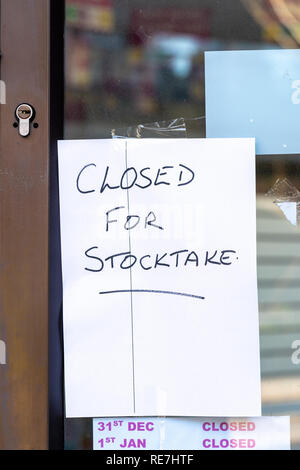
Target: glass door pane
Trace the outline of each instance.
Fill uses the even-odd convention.
[[[137,125],[185,118],[188,137],[205,137],[205,97],[204,52],[213,50],[288,49],[299,48],[300,36],[295,24],[295,18],[300,21],[299,7],[291,0],[276,2],[265,0],[188,0],[183,3],[178,0],[66,0],[66,90],[65,139],[108,138],[114,133],[133,136]],[[265,196],[279,178],[282,186],[277,191],[300,190],[300,155],[261,155],[256,157],[257,173],[257,255],[258,275],[263,415],[291,415],[291,436],[293,449],[300,449],[300,386],[299,367],[292,358],[295,342],[300,339],[300,259],[299,255],[300,241],[299,227],[282,206],[272,203],[276,196],[276,188],[272,198]],[[70,449],[92,448],[92,419],[67,419],[65,423],[65,448]]]

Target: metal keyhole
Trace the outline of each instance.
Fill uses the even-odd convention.
[[[29,135],[30,131],[30,122],[34,116],[34,108],[30,105],[26,103],[23,103],[16,108],[16,116],[19,122],[18,124],[19,130],[19,134],[23,137],[25,137]]]

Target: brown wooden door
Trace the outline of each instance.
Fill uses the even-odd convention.
[[[6,359],[0,358],[0,449],[47,449],[49,440],[49,377],[48,373],[49,277],[49,229],[51,141],[55,136],[51,135],[50,106],[50,25],[51,0],[0,0],[1,28],[0,44],[1,48],[0,76],[3,91],[4,87],[7,95],[0,103],[0,336],[2,350],[6,349]],[[21,103],[29,103],[34,107],[36,114],[28,137],[21,137],[13,125],[16,120],[14,115],[16,107]]]

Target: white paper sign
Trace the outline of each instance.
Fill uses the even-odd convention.
[[[114,140],[59,141],[59,166],[63,285],[66,409],[67,417],[172,415],[177,416],[256,416],[261,414],[258,319],[256,271],[255,139],[118,139]]]
[[[224,450],[290,450],[290,417],[281,417],[273,417],[239,418],[161,418],[156,417],[150,418],[124,418],[116,419],[94,418],[93,423],[93,450],[100,450]]]

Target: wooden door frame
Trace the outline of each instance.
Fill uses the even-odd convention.
[[[63,398],[61,316],[61,280],[59,238],[59,219],[56,140],[63,137],[63,62],[64,0],[0,0],[0,45],[1,51],[0,78],[6,85],[6,104],[0,104],[0,334],[0,339],[6,343],[6,364],[0,364],[0,449],[43,449],[63,447]],[[35,107],[37,128],[31,127],[30,135],[25,138],[18,135],[18,129],[13,127],[15,107],[22,102],[28,102]]]
[[[65,84],[64,80],[65,46],[64,38],[65,30],[65,0],[50,0],[50,49],[49,53],[50,67],[50,127],[49,158],[50,162],[49,173],[49,197],[50,201],[49,208],[49,330],[48,334],[49,344],[49,449],[64,449],[64,380],[63,357],[63,331],[62,308],[62,282],[60,236],[59,197],[58,172],[57,140],[64,138],[64,111],[65,103],[64,98]]]

